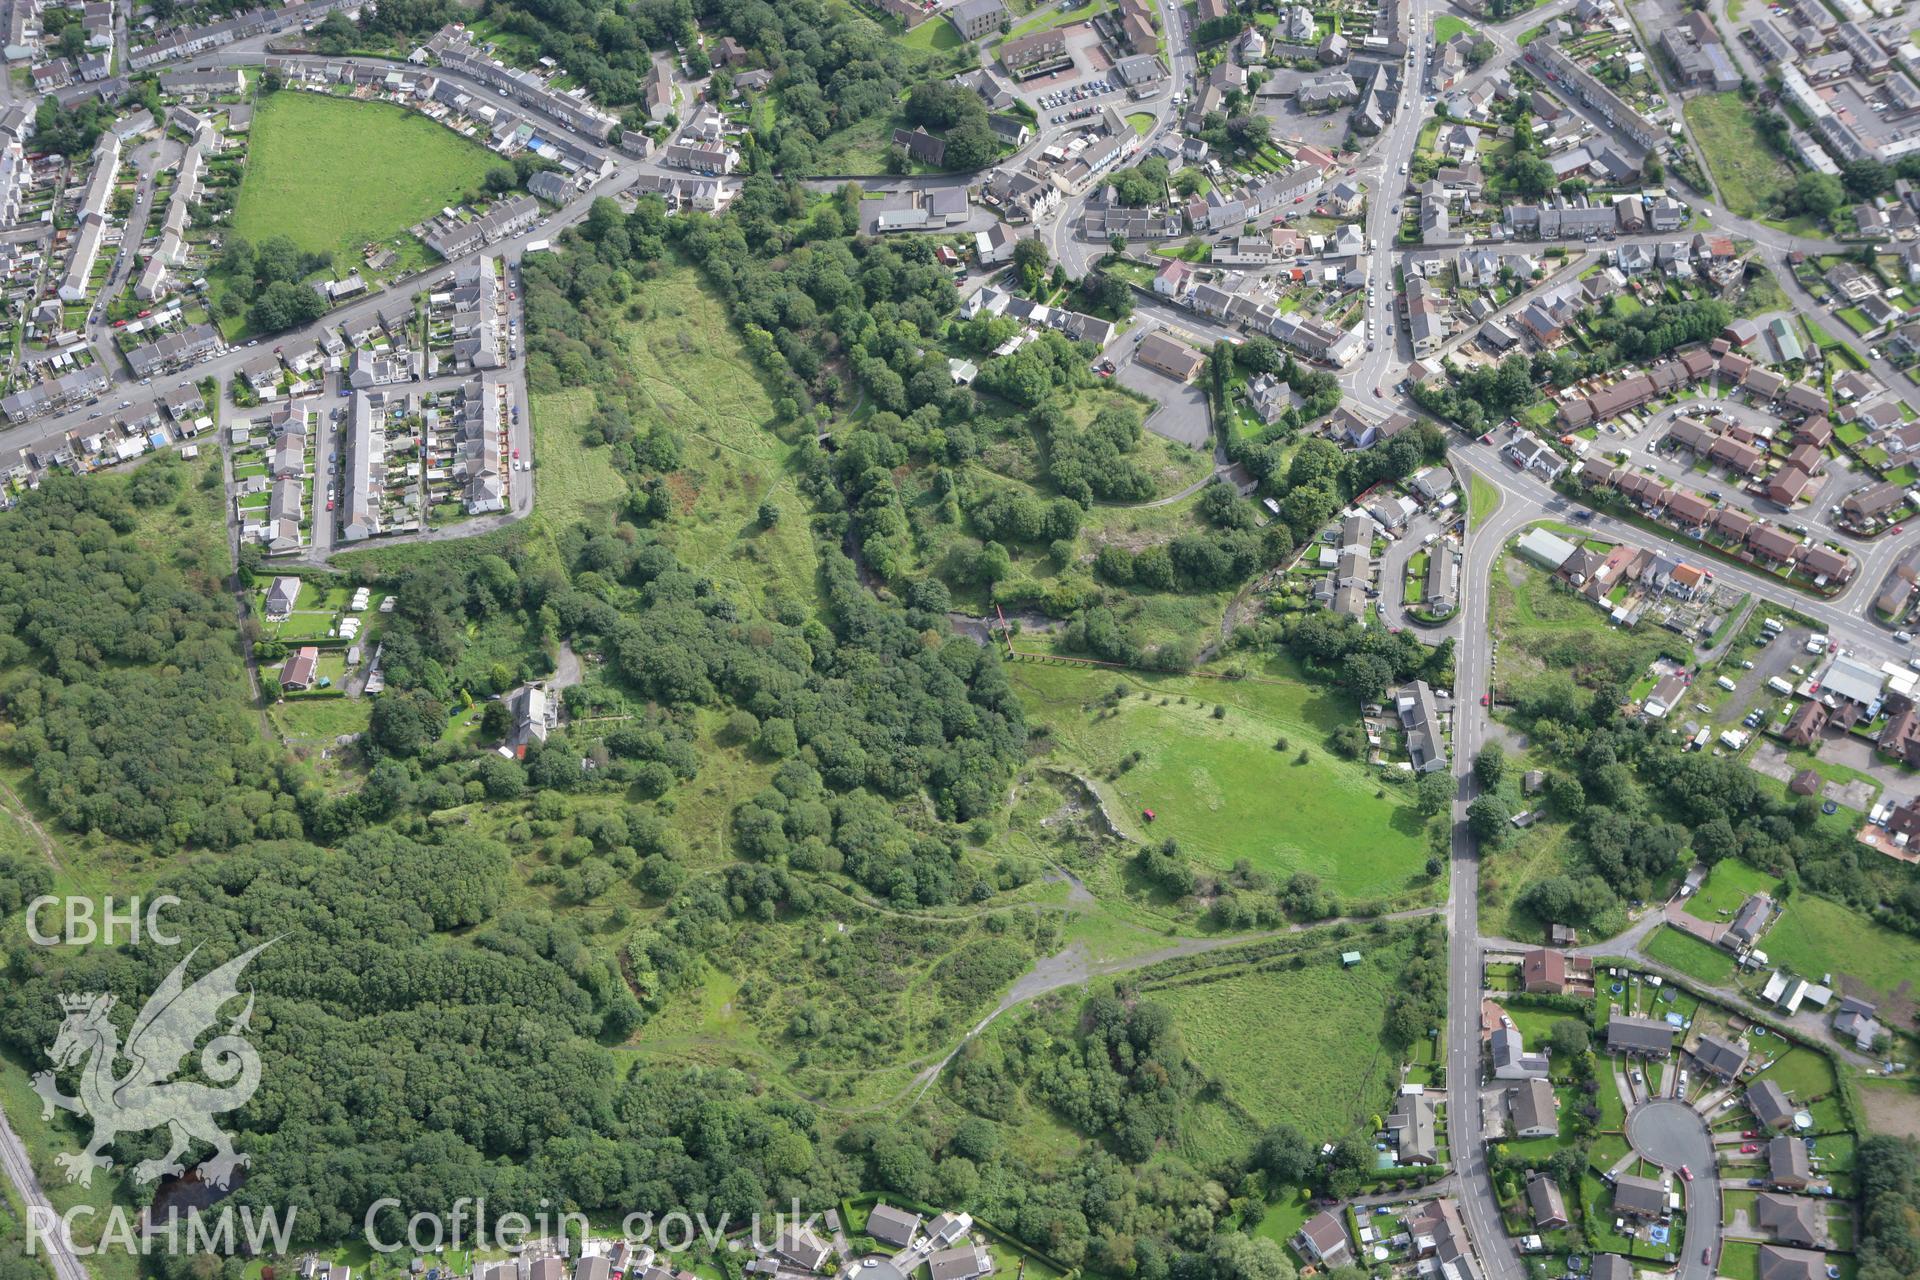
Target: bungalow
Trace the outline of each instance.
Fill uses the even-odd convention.
[[[989,1251],[982,1247],[966,1244],[931,1254],[927,1260],[930,1280],[971,1280],[992,1274],[993,1264]]]
[[[1833,1030],[1837,1036],[1852,1039],[1858,1048],[1870,1052],[1885,1029],[1876,1019],[1877,1007],[1855,997],[1843,997],[1836,1009],[1833,1019]]]
[[[1547,1055],[1524,1052],[1521,1033],[1516,1029],[1503,1026],[1492,1033],[1490,1047],[1494,1078],[1501,1080],[1520,1080],[1545,1078],[1549,1064]]]
[[[1550,1084],[1545,1079],[1526,1080],[1508,1091],[1508,1098],[1513,1136],[1520,1138],[1535,1137],[1551,1137],[1557,1135],[1559,1126],[1555,1094]]]
[[[1551,1178],[1536,1174],[1527,1183],[1527,1193],[1533,1224],[1537,1230],[1545,1231],[1566,1227],[1569,1223],[1564,1198],[1559,1187]]]
[[[1771,919],[1773,901],[1767,893],[1755,893],[1744,902],[1718,940],[1721,946],[1737,951],[1753,945],[1764,932]]]
[[[1753,1223],[1772,1234],[1776,1241],[1787,1245],[1812,1246],[1824,1235],[1824,1213],[1815,1199],[1763,1192],[1754,1199]]]
[[[1401,1093],[1386,1120],[1386,1129],[1393,1135],[1399,1165],[1429,1165],[1437,1162],[1439,1150],[1436,1129],[1435,1102],[1425,1094]]]
[[[1759,1247],[1756,1274],[1758,1280],[1825,1280],[1830,1270],[1825,1254],[1808,1250],[1778,1247],[1774,1245],[1763,1245]]]
[[[831,1247],[820,1239],[805,1225],[793,1225],[786,1228],[776,1240],[773,1250],[777,1255],[805,1271],[818,1271],[831,1254]]]
[[[881,1203],[875,1205],[869,1215],[866,1232],[877,1240],[904,1248],[911,1245],[921,1226],[923,1220],[919,1214],[899,1209]]]
[[[1411,768],[1420,775],[1446,768],[1448,756],[1442,700],[1424,680],[1416,680],[1396,697],[1396,707],[1404,729]],[[1359,584],[1350,584],[1365,587],[1364,578]],[[1443,549],[1435,554],[1446,554]]]
[[[317,646],[303,646],[283,664],[279,678],[280,687],[287,690],[304,691],[312,687],[316,674],[319,650]]]

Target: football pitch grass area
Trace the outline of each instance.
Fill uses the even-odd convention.
[[[285,89],[261,99],[253,121],[246,172],[234,204],[234,232],[256,244],[284,235],[305,251],[348,255],[357,266],[362,245],[400,233],[476,187],[498,160],[483,149],[419,114],[381,103],[360,102]]]

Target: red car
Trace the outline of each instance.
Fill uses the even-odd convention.
[[[1693,1175],[1688,1165],[1682,1164],[1680,1172],[1684,1180],[1690,1183],[1693,1179]]]
[[[1481,705],[1484,707],[1490,707],[1490,694],[1483,694],[1481,700]]]
[[[1899,526],[1895,526],[1892,531],[1893,533],[1898,534],[1904,532],[1904,525]]]
[[[1378,386],[1374,386],[1374,393],[1377,398],[1383,398],[1384,394],[1383,389]]]
[[[326,503],[326,510],[330,512],[335,509],[335,501],[330,499]]]
[[[1747,1143],[1741,1146],[1740,1151],[1743,1154],[1751,1154],[1756,1153],[1759,1149],[1757,1144],[1753,1143]]]

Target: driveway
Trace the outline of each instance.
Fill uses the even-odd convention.
[[[1687,1210],[1684,1247],[1681,1254],[1676,1280],[1712,1280],[1714,1264],[1702,1261],[1702,1250],[1710,1250],[1717,1256],[1721,1218],[1721,1195],[1715,1172],[1713,1144],[1703,1119],[1685,1102],[1674,1099],[1654,1099],[1635,1109],[1627,1119],[1627,1137],[1634,1148],[1648,1159],[1664,1167],[1678,1180],[1681,1166],[1689,1167],[1697,1176],[1690,1182],[1682,1180]]]

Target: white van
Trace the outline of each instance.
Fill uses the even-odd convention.
[[[1770,677],[1767,683],[1767,687],[1777,694],[1784,696],[1792,694],[1792,686],[1780,676]]]

